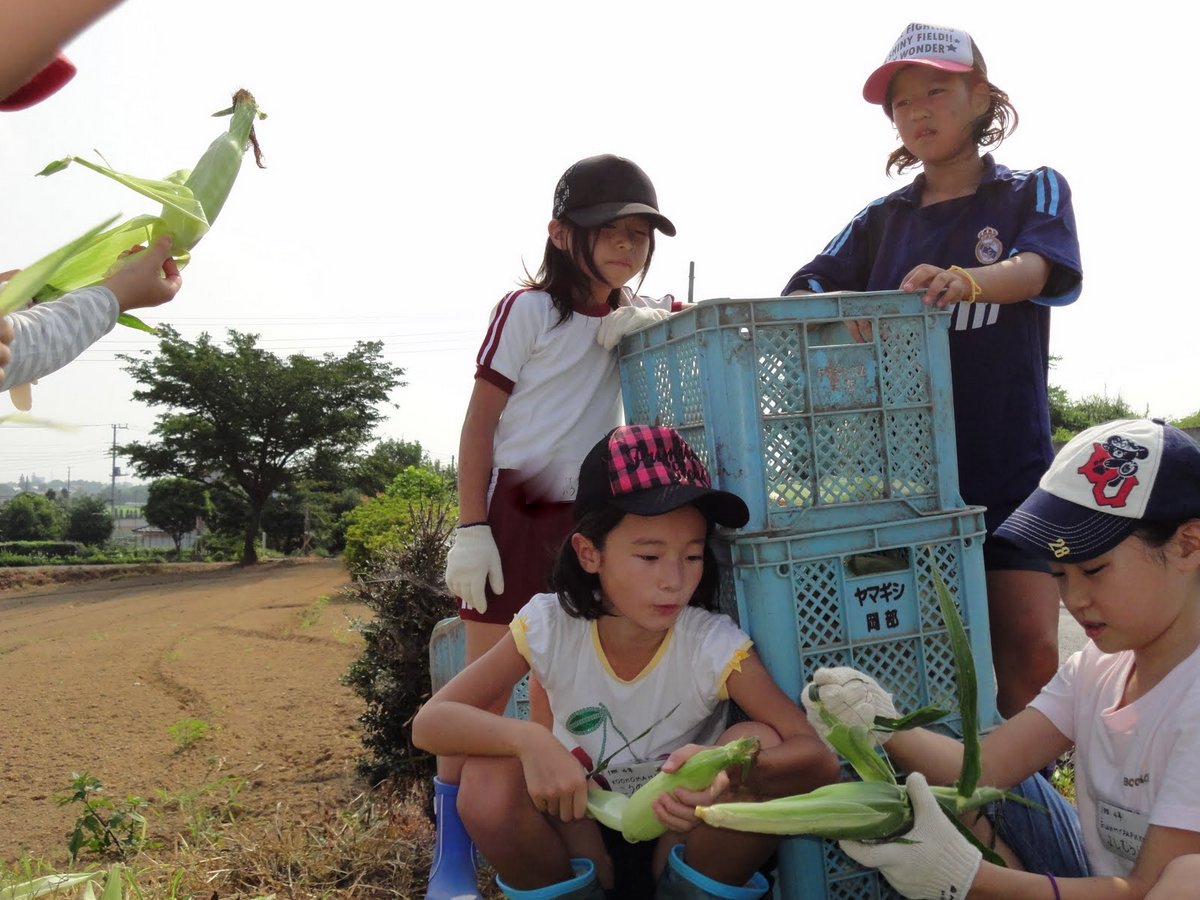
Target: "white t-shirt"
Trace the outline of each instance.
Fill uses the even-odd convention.
[[[1135,659],[1131,650],[1107,655],[1090,642],[1071,657],[1032,703],[1075,745],[1075,784],[1085,850],[1093,875],[1128,876],[1149,824],[1200,832],[1200,779],[1194,770],[1200,755],[1200,648],[1193,652],[1149,692],[1121,709],[1117,709]]]
[[[616,753],[606,775],[613,789],[629,793],[652,775],[670,752],[688,743],[713,745],[728,725],[727,678],[749,654],[752,641],[729,617],[694,607],[685,608],[644,670],[629,681],[615,675],[602,650],[595,620],[573,618],[563,611],[555,594],[537,594],[517,613],[509,627],[519,650],[546,691],[554,719],[554,734],[590,772],[602,760]],[[633,768],[633,777],[621,781],[622,769],[638,762],[648,765]],[[621,746],[649,729],[647,733],[620,751]]]
[[[69,363],[115,326],[119,311],[117,300],[108,288],[98,286],[71,292],[56,300],[9,314],[14,330],[14,336],[10,346],[12,357],[10,365],[5,367],[0,391],[31,382],[53,372]]]
[[[516,469],[538,490],[540,500],[573,501],[579,466],[593,445],[622,421],[617,353],[597,344],[597,333],[604,317],[578,313],[559,323],[560,314],[547,292],[520,289],[505,296],[492,311],[486,335],[476,359],[478,376],[511,394],[498,424],[493,446],[493,469]],[[625,289],[620,304],[670,309],[670,295],[660,300],[637,296]]]

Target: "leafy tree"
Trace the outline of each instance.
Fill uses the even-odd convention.
[[[359,460],[354,476],[354,484],[363,494],[374,495],[382,492],[400,472],[411,466],[417,466],[428,463],[428,459],[419,442],[390,439],[385,439],[378,442],[367,455]]]
[[[71,500],[68,509],[65,536],[67,540],[93,546],[103,546],[111,537],[115,528],[110,508],[101,497],[93,496],[82,496]]]
[[[1051,385],[1049,389],[1050,413],[1052,436],[1055,441],[1065,441],[1089,427],[1117,418],[1135,418],[1148,415],[1148,411],[1136,412],[1119,394],[1110,398],[1107,393],[1088,395],[1073,401],[1061,386]]]
[[[173,477],[156,480],[150,484],[143,514],[147,522],[170,536],[174,543],[176,556],[181,554],[183,536],[196,529],[197,519],[204,516],[207,505],[207,492],[203,484],[190,479]]]
[[[414,539],[414,510],[436,504],[453,510],[454,494],[438,470],[428,466],[410,466],[396,476],[384,493],[366,501],[345,515],[345,563],[350,572],[360,572],[372,566],[386,549],[399,549]]]
[[[257,560],[255,543],[265,506],[275,492],[287,490],[317,462],[354,455],[366,442],[383,415],[379,408],[394,387],[401,386],[403,370],[383,361],[381,342],[360,342],[342,358],[329,353],[317,358],[296,354],[282,359],[256,346],[257,335],[228,331],[228,349],[215,345],[206,332],[194,344],[183,339],[173,328],[161,326],[158,355],[122,356],[128,373],[142,386],[132,394],[137,400],[165,408],[153,428],[158,443],[133,443],[120,448],[142,477],[179,476],[224,489],[244,501],[242,560],[247,565]]]
[[[1200,427],[1200,409],[1173,422],[1178,428],[1196,428]]]
[[[31,541],[56,540],[62,536],[63,525],[61,509],[52,501],[41,495],[32,493],[23,493],[10,500],[0,508],[0,536],[7,540],[27,540]]]

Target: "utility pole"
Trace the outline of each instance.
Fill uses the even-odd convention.
[[[126,429],[129,427],[125,424],[114,424],[112,426],[113,431],[111,455],[112,462],[111,475],[110,508],[112,518],[115,524],[117,518],[115,508],[115,485],[116,477],[121,473],[116,464],[116,456],[117,452],[116,441],[116,434],[118,429]]]

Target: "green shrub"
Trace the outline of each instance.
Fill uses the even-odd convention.
[[[442,588],[448,539],[453,524],[450,507],[442,502],[415,503],[408,524],[408,536],[398,547],[385,547],[373,558],[362,576],[342,592],[345,599],[365,604],[376,614],[371,621],[355,623],[364,640],[364,650],[341,679],[366,702],[366,711],[359,717],[363,727],[362,741],[369,754],[358,761],[359,772],[375,783],[395,774],[433,774],[434,760],[411,743],[411,719],[431,693],[428,648],[431,631],[438,621],[456,613],[455,600]]]
[[[410,466],[396,476],[386,491],[345,514],[345,541],[344,558],[348,570],[356,574],[375,568],[379,558],[405,546],[414,535],[414,510],[422,504],[435,503],[446,507],[447,516],[451,519],[458,513],[451,505],[453,493],[442,474],[431,468]]]

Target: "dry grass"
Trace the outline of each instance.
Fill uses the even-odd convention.
[[[427,783],[386,784],[348,799],[343,808],[331,808],[303,822],[292,817],[286,808],[278,808],[272,817],[225,824],[193,843],[179,836],[174,847],[145,852],[128,862],[141,896],[158,900],[249,898],[342,898],[358,900],[422,900],[432,855],[434,829],[427,813],[431,803]],[[501,898],[486,867],[480,879],[485,899]]]

